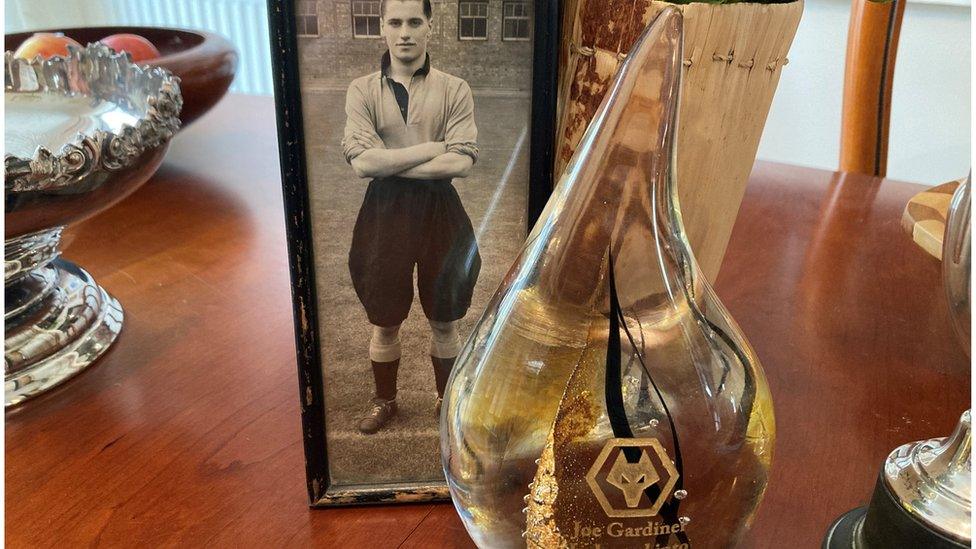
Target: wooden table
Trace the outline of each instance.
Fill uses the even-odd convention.
[[[6,415],[6,540],[11,547],[65,545],[232,546],[433,547],[472,545],[449,503],[318,510],[307,509],[291,305],[272,100],[230,96],[176,139],[161,171],[131,198],[71,231],[74,238],[65,255],[89,269],[125,306],[125,326],[119,342],[99,364],[65,386]],[[942,295],[939,262],[914,245],[898,224],[904,205],[921,187],[887,180],[760,162],[753,173],[716,289],[761,356],[775,399],[779,435],[769,489],[749,538],[749,547],[817,547],[827,525],[844,510],[867,502],[881,461],[892,448],[909,441],[948,434],[970,399],[970,367],[951,331]]]

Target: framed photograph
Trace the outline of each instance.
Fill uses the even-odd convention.
[[[440,398],[460,347],[519,252],[529,229],[543,208],[553,184],[559,10],[557,0],[269,0],[282,177],[295,314],[300,393],[309,497],[314,506],[435,500],[449,497],[441,466],[439,434]]]

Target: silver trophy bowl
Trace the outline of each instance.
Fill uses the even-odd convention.
[[[182,102],[177,79],[164,69],[135,66],[127,54],[118,54],[101,44],[90,44],[85,49],[71,48],[67,58],[22,60],[5,53],[5,408],[9,408],[54,387],[88,367],[111,346],[122,329],[123,308],[80,267],[60,257],[61,234],[65,227],[105,210],[134,191],[158,169],[171,138],[179,128],[179,114]]]

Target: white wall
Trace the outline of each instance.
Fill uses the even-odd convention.
[[[971,167],[971,77],[970,8],[955,0],[945,0],[941,3],[908,2],[904,18],[895,69],[889,149],[888,177],[933,185],[964,176]],[[807,0],[797,35],[789,55],[790,62],[785,68],[767,122],[758,153],[758,158],[836,170],[839,156],[840,121],[846,41],[850,2],[842,0]]]
[[[9,33],[48,28],[126,25],[201,29],[227,37],[238,50],[240,62],[230,90],[237,93],[270,95],[272,91],[270,56],[270,41],[265,0],[4,0],[5,12],[5,32]]]

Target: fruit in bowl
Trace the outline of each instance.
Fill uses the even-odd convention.
[[[26,59],[31,60],[38,56],[44,58],[48,58],[56,56],[63,57],[68,57],[68,46],[73,46],[80,49],[83,48],[79,43],[71,38],[66,36],[62,33],[39,32],[32,35],[20,44],[14,53],[14,58]]]
[[[101,39],[100,42],[119,52],[128,52],[134,62],[140,62],[158,58],[160,54],[159,50],[147,39],[139,35],[130,33],[121,33],[111,35]]]
[[[33,34],[21,43],[15,52],[13,57],[30,60],[39,55],[43,58],[48,58],[56,56],[64,57],[68,56],[68,46],[83,48],[77,41],[60,33],[39,32]],[[158,58],[160,53],[156,46],[146,38],[137,34],[129,33],[118,33],[103,37],[98,41],[116,51],[129,53],[133,62],[142,62]]]

